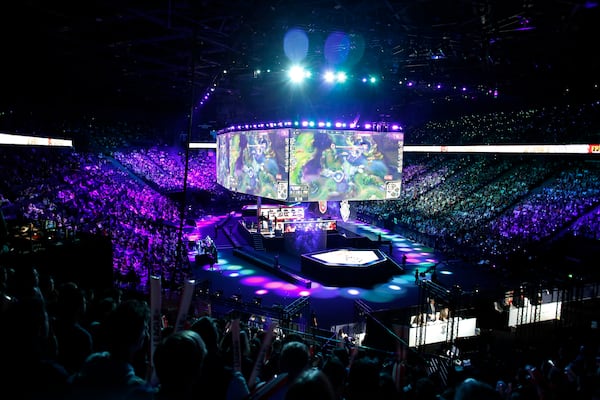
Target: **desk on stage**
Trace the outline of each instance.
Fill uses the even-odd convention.
[[[511,305],[509,310],[508,325],[510,327],[515,327],[521,325],[554,320],[559,320],[561,317],[562,305],[562,301],[532,305],[527,298],[525,298],[522,306],[518,307]]]
[[[476,318],[464,318],[457,317],[442,321],[438,320],[419,325],[415,324],[400,327],[399,332],[401,336],[409,345],[409,347],[414,347],[431,344],[446,342],[454,339],[470,337],[479,335],[476,325]]]

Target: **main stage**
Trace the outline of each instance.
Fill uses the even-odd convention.
[[[247,215],[237,222],[236,231],[243,238],[245,243],[234,250],[234,254],[292,283],[299,284],[305,287],[310,287],[310,282],[317,282],[323,286],[338,287],[360,287],[367,288],[380,283],[385,283],[395,276],[403,274],[405,269],[379,248],[389,248],[389,242],[373,239],[345,230],[340,226],[338,230],[336,221],[307,218],[301,221],[294,221],[293,229],[278,229],[275,235],[276,223],[269,230],[264,222],[261,230],[261,222]],[[284,225],[288,228],[292,223]]]
[[[379,249],[369,249],[337,248],[309,253],[301,255],[301,271],[303,275],[326,286],[348,287],[346,286],[369,287],[375,284],[386,282],[394,276],[402,273],[403,269]]]

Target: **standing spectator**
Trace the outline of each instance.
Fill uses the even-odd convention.
[[[437,306],[434,298],[429,298],[429,302],[428,302],[426,314],[427,316],[427,321],[435,321],[437,318]]]
[[[290,385],[294,380],[298,376],[309,367],[310,355],[308,346],[302,342],[294,341],[290,341],[283,345],[280,360],[280,373],[275,377],[269,381],[261,383],[250,396],[250,400],[264,400],[268,399],[275,400],[283,400]]]
[[[67,282],[60,286],[58,294],[58,299],[55,318],[53,321],[53,326],[57,341],[58,347],[58,358],[68,371],[72,374],[78,371],[86,358],[93,352],[93,343],[92,336],[88,330],[80,323],[86,313],[87,305],[87,301],[84,292],[73,282]]]
[[[43,294],[39,285],[40,283],[38,268],[35,266],[23,264],[14,268],[15,273],[8,278],[12,278],[12,282],[9,282],[9,288],[13,291],[8,293],[11,294],[18,300],[33,298],[39,299],[45,302]]]
[[[211,398],[218,400],[239,400],[246,399],[250,392],[243,374],[239,371],[234,371],[232,367],[226,362],[220,346],[221,336],[219,327],[214,319],[209,316],[203,316],[193,323],[190,329],[198,333],[204,341],[207,351],[201,375],[196,385],[197,396],[201,399],[210,386]]]
[[[328,378],[332,385],[335,393],[335,398],[338,400],[344,400],[344,394],[347,377],[347,371],[345,366],[341,360],[333,353],[324,363],[322,369]]]
[[[314,367],[303,371],[290,384],[288,390],[285,396],[285,400],[304,400],[308,399],[321,400],[337,400],[334,389],[327,376],[323,371]]]
[[[140,351],[144,351],[147,340],[150,317],[150,309],[147,303],[139,300],[129,299],[119,304],[109,317],[107,323],[107,351],[93,353],[86,359],[79,372],[72,377],[73,391],[74,400],[86,399],[105,400],[123,398],[152,399],[155,391],[146,382],[145,378],[138,375],[134,366],[136,357]]]
[[[0,355],[1,365],[0,370],[1,392],[4,398],[35,400],[53,400],[64,399],[68,392],[68,372],[56,359],[54,339],[49,328],[49,319],[44,302],[39,298],[28,297],[10,303],[0,316]]]
[[[162,400],[181,400],[192,399],[196,398],[194,390],[200,378],[207,352],[204,342],[198,333],[191,330],[183,330],[167,335],[158,345],[154,353],[154,366],[159,384],[155,399]]]
[[[381,398],[380,381],[380,374],[381,368],[377,360],[363,355],[358,358],[351,364],[348,375],[348,382],[346,394],[346,399],[351,400],[368,400]]]
[[[491,385],[473,378],[467,378],[457,386],[455,393],[454,400],[478,400],[482,399],[489,400],[500,400],[500,395]]]

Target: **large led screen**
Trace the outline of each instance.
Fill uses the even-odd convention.
[[[269,198],[287,201],[288,190],[287,179],[287,152],[289,136],[289,129],[273,129],[223,133],[217,136],[217,182],[224,187],[232,191]]]
[[[314,129],[268,129],[260,130],[221,133],[217,137],[217,182],[229,190],[288,202],[309,201],[378,200],[398,198],[400,194],[403,158],[403,133]]]
[[[403,132],[383,132],[328,130],[310,130],[292,130],[290,138],[289,201],[310,201],[373,200],[394,199],[399,197],[400,193],[403,156]]]

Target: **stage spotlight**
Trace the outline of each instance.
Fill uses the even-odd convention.
[[[262,303],[262,298],[260,297],[254,297],[253,300],[253,304],[256,306],[260,307]]]
[[[295,83],[300,83],[311,76],[311,73],[300,66],[293,66],[289,71],[288,75],[289,75],[290,80]]]
[[[217,298],[221,298],[223,295],[223,290],[217,290],[216,292],[215,290],[214,296]]]
[[[325,82],[329,83],[333,83],[335,80],[335,75],[332,71],[328,71],[324,74],[323,78]]]
[[[339,83],[345,83],[347,79],[347,75],[345,72],[341,71],[336,74],[336,81]]]

